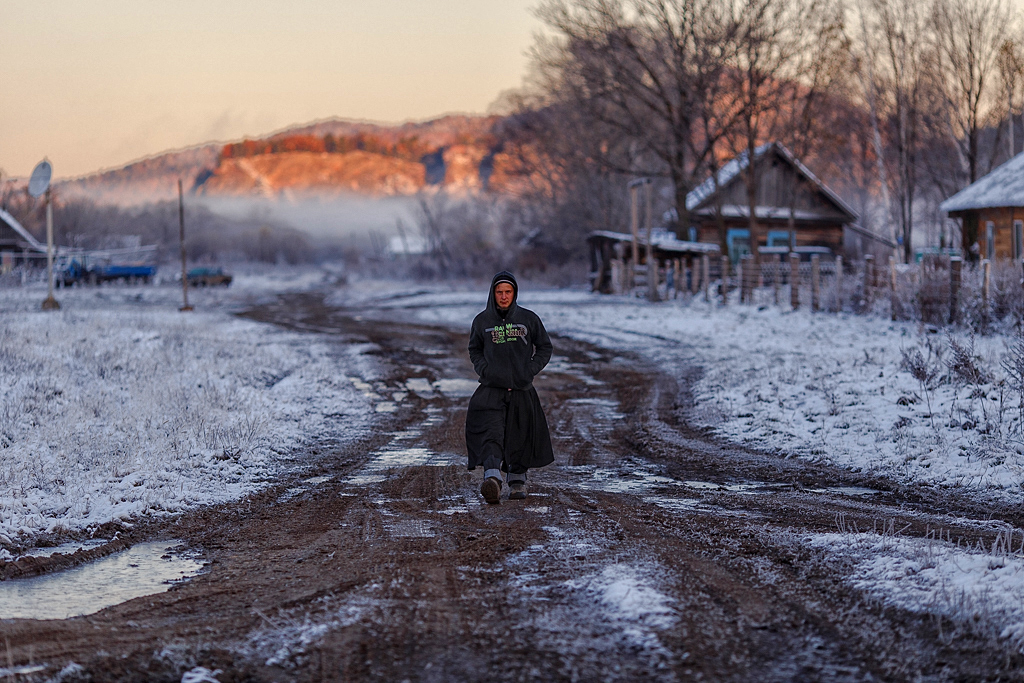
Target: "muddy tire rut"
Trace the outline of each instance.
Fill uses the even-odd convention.
[[[942,525],[969,539],[991,540],[978,525],[958,527],[950,514],[1011,518],[1013,513],[930,492],[906,491],[869,477],[718,441],[686,423],[691,404],[688,386],[700,369],[681,368],[670,376],[635,358],[565,338],[555,338],[556,358],[537,383],[554,437],[557,463],[531,476],[528,499],[487,506],[478,495],[480,473],[464,470],[464,397],[431,390],[409,391],[410,381],[472,378],[462,334],[384,318],[381,312],[331,308],[315,295],[288,297],[245,313],[250,318],[361,345],[382,364],[380,389],[408,394],[367,439],[340,450],[327,444],[308,456],[302,473],[237,503],[138,528],[131,538],[181,538],[207,562],[205,572],[165,593],[139,598],[87,616],[55,621],[7,620],[0,622],[9,667],[45,664],[46,670],[17,676],[21,680],[49,680],[64,668],[61,680],[178,681],[195,666],[217,671],[217,681],[552,681],[815,681],[1024,679],[1024,658],[981,634],[875,603],[844,583],[844,564],[799,542],[800,533],[836,531],[837,518],[863,528],[893,519],[911,535]]]

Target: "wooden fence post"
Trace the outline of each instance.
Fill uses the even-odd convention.
[[[651,247],[648,243],[647,272],[647,300],[653,302],[659,301],[659,295],[658,290],[660,275],[659,261],[653,256]]]
[[[701,282],[703,289],[705,303],[710,301],[709,291],[710,287],[710,257],[705,253],[701,258],[702,268],[702,275]]]
[[[730,263],[729,257],[726,255],[721,256],[721,285],[722,305],[728,305],[728,279]]]
[[[834,309],[837,313],[842,311],[843,283],[843,260],[842,256],[837,256],[835,260],[835,298]]]
[[[624,289],[623,279],[625,275],[623,261],[620,259],[613,259],[611,262],[611,286],[613,294],[620,295],[623,293]]]
[[[812,311],[816,312],[820,310],[820,256],[816,254],[811,255],[811,305]]]
[[[790,252],[789,257],[790,264],[791,306],[793,310],[799,309],[799,296],[800,282],[799,265],[800,259],[798,254],[794,252]]]
[[[864,256],[864,276],[863,289],[862,312],[870,310],[872,303],[872,289],[874,281],[874,257],[871,253]]]
[[[987,325],[989,318],[989,314],[990,296],[991,292],[990,288],[991,278],[991,264],[990,260],[986,259],[981,261],[982,265],[983,280],[982,283],[982,314],[983,322]]]
[[[961,257],[953,256],[950,260],[950,300],[949,323],[954,324],[959,320],[959,302],[962,278],[962,270],[963,262]]]
[[[779,306],[780,300],[781,279],[783,268],[783,259],[782,254],[777,254],[775,259],[773,277],[773,302],[775,306]]]
[[[739,298],[741,305],[745,299],[745,289],[743,277],[744,273],[744,257],[741,256],[736,269],[736,275],[739,292]]]
[[[688,262],[691,275],[690,278],[690,292],[693,297],[696,297],[700,290],[701,274],[700,276],[701,266],[701,261],[695,257],[688,257]]]
[[[895,256],[889,256],[889,273],[891,320],[897,320],[899,312],[899,304],[897,292],[897,273]]]

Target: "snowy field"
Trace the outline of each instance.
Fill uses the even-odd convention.
[[[46,290],[34,287],[0,288],[0,560],[30,545],[88,531],[104,523],[177,512],[197,506],[231,500],[252,492],[287,468],[301,466],[294,458],[303,446],[321,439],[349,440],[366,433],[372,416],[369,401],[348,377],[372,378],[373,369],[358,348],[343,348],[322,336],[292,333],[234,317],[228,313],[279,292],[320,285],[329,272],[278,270],[272,276],[242,276],[232,288],[191,292],[196,312],[179,313],[181,290],[171,286],[81,288],[56,292],[63,309],[46,313],[38,309]]]

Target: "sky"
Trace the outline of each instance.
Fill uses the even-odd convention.
[[[53,163],[55,177],[75,177],[171,149],[265,134],[291,125],[334,117],[387,122],[429,119],[447,113],[484,113],[503,91],[520,86],[527,69],[527,54],[542,26],[531,11],[537,0],[174,0],[88,0],[38,0],[34,2],[5,2],[0,10],[0,168],[6,176],[26,176],[44,156]]]

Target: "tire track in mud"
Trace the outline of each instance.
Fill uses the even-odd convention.
[[[480,473],[465,472],[463,437],[465,398],[448,380],[472,377],[463,336],[449,330],[374,318],[376,312],[327,308],[316,295],[289,297],[246,313],[248,317],[361,344],[381,361],[382,376],[362,380],[388,407],[373,438],[339,453],[327,447],[304,474],[240,503],[178,519],[173,533],[206,552],[210,572],[161,595],[131,601],[88,617],[55,622],[2,622],[13,663],[47,661],[48,671],[23,678],[41,681],[72,660],[85,667],[81,680],[177,680],[192,666],[223,670],[217,680],[516,680],[933,680],[976,678],[1021,679],[1022,660],[997,643],[971,632],[943,638],[941,621],[874,604],[844,582],[844,565],[799,541],[800,533],[835,531],[837,521],[907,520],[913,535],[941,525],[955,526],[938,504],[882,489],[883,483],[829,467],[750,451],[711,438],[686,426],[688,368],[675,380],[636,358],[568,339],[556,339],[556,356],[537,382],[552,428],[557,463],[531,476],[528,499],[482,506],[477,489]],[[990,540],[993,530],[964,524],[956,533]]]

